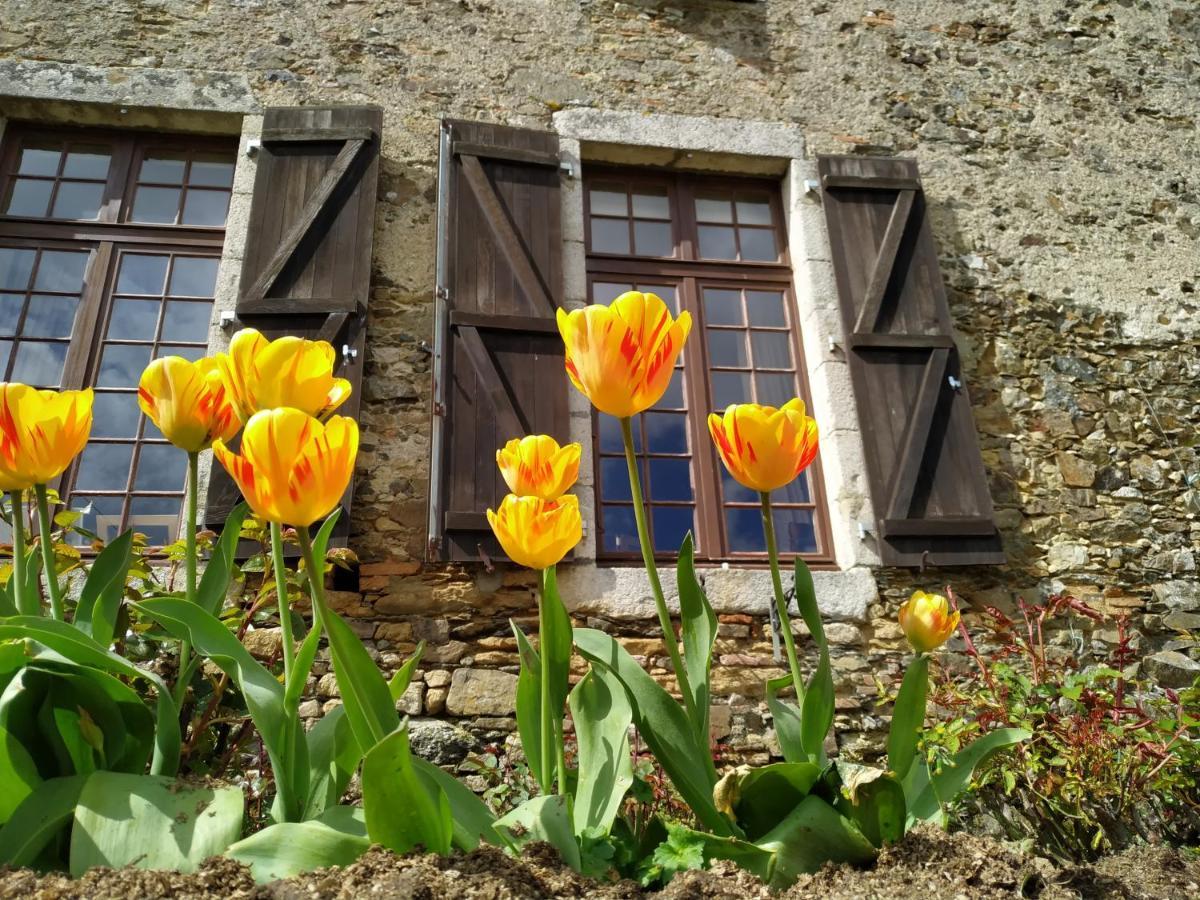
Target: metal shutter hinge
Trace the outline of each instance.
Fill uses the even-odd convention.
[[[560,170],[564,172],[568,178],[575,178],[574,164],[570,161],[561,161],[559,166]]]
[[[236,320],[236,315],[234,311],[230,310],[224,310],[220,312],[219,325],[222,330],[226,330],[232,327]]]
[[[342,344],[342,354],[344,361],[348,363],[350,361],[357,358],[358,354],[357,348],[353,348],[349,344]]]
[[[435,289],[435,295],[436,299],[449,300],[449,292],[447,288],[439,285]]]

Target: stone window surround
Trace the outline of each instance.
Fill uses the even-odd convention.
[[[568,308],[583,307],[587,294],[582,165],[591,162],[729,174],[780,176],[797,308],[815,416],[821,427],[821,450],[836,569],[813,572],[822,611],[834,619],[865,620],[867,607],[878,595],[872,568],[880,563],[873,548],[859,531],[859,522],[873,522],[862,445],[848,369],[842,350],[842,331],[829,242],[818,193],[809,191],[805,182],[817,179],[816,160],[804,159],[804,130],[797,124],[579,108],[557,112],[552,120],[559,137],[561,158],[570,171],[563,183],[562,208],[564,292]],[[575,562],[563,566],[558,577],[563,595],[573,610],[612,618],[637,619],[655,615],[646,574],[638,567],[596,563],[594,471],[591,408],[581,393],[570,391],[571,437],[583,446],[578,492],[586,531]],[[717,612],[763,614],[771,592],[769,572],[762,567],[721,566],[701,569],[707,593]],[[677,610],[673,570],[659,569],[669,605]]]

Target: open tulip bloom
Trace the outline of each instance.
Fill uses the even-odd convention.
[[[497,451],[497,463],[510,490],[518,496],[529,496],[549,500],[557,500],[577,481],[582,446],[574,442],[561,447],[555,439],[546,435],[532,435],[524,438],[510,440],[505,447]]]
[[[286,336],[270,341],[254,328],[239,330],[233,337],[228,353],[218,355],[217,361],[243,423],[258,411],[286,407],[295,408],[323,420],[348,399],[351,393],[349,380],[334,377],[333,372],[336,365],[336,352],[330,342],[309,340],[295,336]]]

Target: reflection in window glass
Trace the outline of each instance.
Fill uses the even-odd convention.
[[[745,294],[750,323],[752,326],[767,327],[786,327],[787,323],[784,310],[782,293],[775,291],[759,291],[747,290]]]
[[[87,145],[73,144],[67,155],[62,174],[66,178],[94,179],[102,181],[107,179],[111,159],[111,155],[107,147],[103,145]]]
[[[628,254],[630,250],[628,221],[624,219],[606,219],[593,217],[591,221],[591,248],[594,252],[605,253]]]
[[[629,215],[626,192],[619,187],[592,189],[589,194],[590,210],[593,215],[603,215],[625,217]]]
[[[81,518],[77,524],[82,528],[95,534],[103,541],[108,542],[117,537],[123,529],[121,525],[124,496],[76,496],[72,498],[71,508],[82,513]],[[72,540],[78,544],[88,544],[87,538],[77,535],[72,535]]]
[[[137,188],[130,221],[151,224],[173,224],[177,217],[181,191],[175,188],[141,186]]]
[[[768,368],[791,369],[792,365],[789,333],[781,331],[751,331],[751,341],[755,368]]]
[[[41,217],[46,215],[53,189],[53,182],[20,178],[13,180],[5,210],[6,215],[16,216]]]
[[[614,457],[602,457],[600,461],[600,472],[603,500],[632,500],[632,493],[628,475],[627,463],[624,458]]]
[[[135,393],[116,393],[98,392],[94,395],[93,410],[93,425],[91,434],[92,438],[135,438],[140,415]]]
[[[816,551],[817,545],[812,509],[777,508],[772,511],[779,551],[783,553],[811,553]]]
[[[10,289],[23,290],[28,287],[37,251],[30,249],[0,247],[0,289]]]
[[[199,185],[221,187],[232,187],[234,171],[234,165],[228,154],[199,153],[193,157],[189,174],[189,184],[194,185]]]
[[[703,288],[705,322],[709,325],[740,325],[744,324],[740,293],[736,290]]]
[[[139,182],[177,185],[183,183],[186,164],[186,153],[170,151],[157,151],[143,159],[138,178]]]
[[[143,444],[140,451],[134,485],[135,491],[178,491],[184,486],[186,471],[186,455],[169,444]]]
[[[748,366],[749,360],[745,340],[745,332],[738,330],[726,330],[708,329],[708,340],[709,362],[711,366],[743,368]]]
[[[89,255],[87,252],[71,251],[42,251],[33,287],[40,290],[77,293],[81,291]]]
[[[725,512],[727,538],[730,550],[735,553],[756,552],[765,552],[765,540],[761,515],[758,507],[726,507]]]
[[[193,189],[187,191],[181,220],[181,224],[214,227],[224,226],[230,198],[230,193],[223,191]]]
[[[89,220],[97,218],[101,207],[104,183],[74,182],[60,182],[51,215],[55,218]]]
[[[670,219],[669,199],[666,189],[652,189],[640,188],[632,194],[632,210],[634,218]]]
[[[686,454],[688,450],[687,433],[687,423],[685,414],[677,413],[646,412],[642,414],[642,421],[650,451],[654,453]]]
[[[671,228],[669,222],[635,220],[634,227],[635,253],[639,255],[648,256],[671,256],[674,251],[671,236]]]
[[[713,411],[724,411],[728,405],[753,402],[753,396],[751,392],[751,381],[749,372],[732,372],[719,371],[711,373],[711,380],[713,396]]]
[[[775,261],[778,257],[774,231],[769,229],[757,228],[738,228],[741,247],[741,260],[746,261],[761,261],[770,262]]]
[[[21,174],[53,177],[57,174],[61,156],[61,142],[52,142],[30,141],[24,144],[20,153],[17,172]]]
[[[695,201],[696,219],[701,222],[708,222],[733,223],[732,206],[728,199],[711,196],[709,197],[697,197]]]
[[[655,552],[677,553],[687,532],[694,531],[694,514],[692,506],[656,506],[651,509],[651,530]]]
[[[32,294],[22,331],[26,337],[70,338],[79,301],[72,296]]]
[[[649,461],[649,497],[651,502],[664,501],[689,501],[693,499],[693,491],[691,483],[690,460],[684,459],[651,457]]]
[[[147,536],[148,543],[152,546],[160,546],[171,543],[178,539],[180,527],[181,497],[134,496],[130,502],[128,527]]]
[[[699,256],[709,259],[737,260],[737,252],[734,227],[729,226],[699,225],[697,228],[699,245]]]
[[[133,444],[102,443],[92,442],[84,449],[74,487],[78,490],[123,490],[127,483],[132,458]]]
[[[117,283],[117,294],[140,294],[161,295],[170,256],[164,255],[134,254],[130,253],[122,255]]]
[[[605,552],[622,553],[633,553],[640,549],[633,506],[604,505],[602,509],[602,545]]]
[[[186,296],[210,298],[214,296],[219,260],[214,257],[176,257],[172,267],[169,290],[171,296]]]
[[[67,344],[63,342],[35,342],[23,341],[17,347],[10,380],[42,388],[57,388],[60,384],[67,352]]]

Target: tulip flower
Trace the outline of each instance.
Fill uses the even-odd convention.
[[[582,539],[582,523],[577,496],[568,494],[552,502],[535,497],[520,497],[511,493],[503,499],[498,511],[487,510],[488,522],[505,552],[514,562],[532,569],[545,570],[557,563]]]
[[[691,328],[691,316],[685,311],[675,320],[663,300],[654,294],[631,291],[616,298],[610,306],[592,305],[568,313],[560,309],[557,314],[558,327],[565,344],[566,371],[571,381],[600,411],[618,418],[631,417],[651,407],[662,398],[674,372],[674,366]]]
[[[169,356],[154,360],[144,371],[139,382],[138,401],[140,407],[172,444],[190,454],[209,448],[215,439],[230,440],[242,426],[237,411],[220,376],[218,364],[213,358],[206,358],[193,362],[178,356]]]
[[[349,381],[333,376],[337,353],[327,341],[311,341],[295,336],[285,336],[269,342],[257,329],[241,329],[234,335],[228,353],[216,356],[222,377],[244,423],[258,411],[283,407],[295,408],[319,419],[324,419],[346,400],[352,391]]]
[[[532,435],[519,439],[512,439],[496,455],[497,463],[510,490],[516,495],[537,497],[544,500],[557,500],[577,481],[582,445],[573,442],[562,447],[552,437],[545,435]]]
[[[951,636],[958,626],[961,613],[951,609],[946,597],[918,590],[900,607],[898,615],[899,623],[912,647],[919,653],[927,653],[938,648]]]
[[[92,425],[93,393],[91,389],[62,391],[40,390],[18,383],[0,383],[0,489],[10,493],[14,538],[14,587],[16,604],[21,614],[36,615],[40,609],[40,598],[24,596],[25,579],[24,491],[33,487],[37,501],[41,551],[53,618],[63,619],[63,594],[57,576],[57,562],[51,539],[51,523],[46,485],[62,474],[87,443]]]
[[[246,424],[241,440],[240,454],[233,452],[219,439],[213,443],[214,455],[228,471],[257,517],[273,523],[306,527],[331,512],[345,492],[353,472],[358,446],[358,429],[354,419],[335,415],[323,424],[305,412],[289,406],[256,412]]]
[[[723,463],[736,481],[746,487],[760,493],[776,490],[789,484],[814,461],[818,448],[818,435],[815,420],[807,416],[803,401],[798,398],[789,401],[781,408],[751,404],[730,405],[723,415],[715,413],[708,416],[709,431]]]

